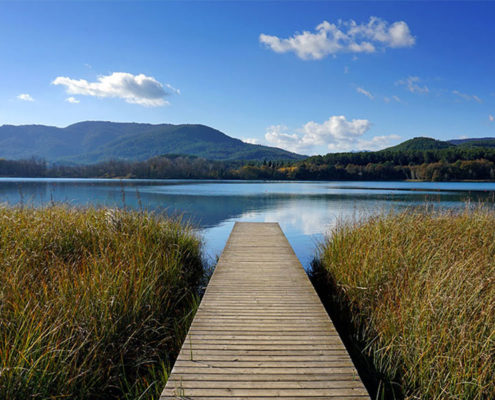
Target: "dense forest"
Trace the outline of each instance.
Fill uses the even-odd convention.
[[[104,121],[83,121],[63,128],[41,125],[23,125],[19,126],[7,125],[0,126],[0,157],[12,159],[26,159],[34,156],[45,159],[49,163],[91,164],[112,159],[118,159],[130,161],[142,161],[165,154],[182,154],[205,158],[211,160],[246,160],[261,161],[265,158],[275,160],[285,159],[300,160],[307,157],[281,149],[267,146],[250,144],[229,136],[218,130],[201,124],[165,124],[119,123]]]
[[[311,180],[404,180],[409,179],[431,181],[470,180],[495,180],[495,147],[459,146],[451,146],[442,148],[425,150],[396,148],[374,152],[334,153],[323,156],[310,157],[302,161],[278,161],[266,160],[261,162],[231,161],[214,161],[192,156],[171,155],[155,157],[145,161],[134,162],[126,161],[110,161],[87,165],[51,165],[40,159],[20,160],[0,160],[0,176],[22,177],[115,178],[136,178],[157,179],[161,178],[184,179]]]

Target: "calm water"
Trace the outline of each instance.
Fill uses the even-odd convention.
[[[269,182],[150,180],[58,179],[28,179],[0,178],[0,203],[42,205],[52,202],[64,202],[74,205],[92,205],[143,209],[175,215],[183,215],[197,226],[204,238],[207,257],[212,261],[221,252],[235,221],[279,222],[283,230],[304,266],[308,266],[314,254],[316,244],[338,219],[378,212],[392,208],[398,210],[413,205],[420,205],[426,200],[440,207],[464,207],[466,201],[493,201],[495,194],[495,183],[356,182]]]

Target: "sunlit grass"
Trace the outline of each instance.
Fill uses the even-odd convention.
[[[164,219],[141,213],[90,208],[81,210],[58,205],[41,209],[0,208],[0,399],[19,399],[156,398],[165,383],[170,365],[179,349],[186,332],[196,300],[197,286],[202,276],[201,242],[189,227],[177,220]]]
[[[319,263],[314,264],[327,281],[327,288],[332,288],[334,302],[350,312],[346,317],[354,327],[356,340],[365,345],[364,352],[369,355],[376,369],[390,381],[398,378],[405,399],[495,399],[495,213],[485,209],[458,212],[428,212],[415,210],[394,214],[384,214],[363,220],[338,224],[322,247]]]

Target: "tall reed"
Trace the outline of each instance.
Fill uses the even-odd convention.
[[[379,215],[359,221],[339,223],[326,240],[314,265],[320,281],[325,278],[327,291],[331,290],[334,303],[349,312],[345,317],[353,327],[355,343],[361,343],[361,349],[371,360],[374,367],[389,383],[397,379],[401,389],[394,394],[410,399],[495,399],[495,213],[487,209],[479,208],[460,212],[428,212],[417,210]]]
[[[143,213],[96,208],[75,209],[57,205],[41,209],[0,207],[0,399],[61,399],[156,398],[166,381],[168,370],[183,340],[196,299],[197,287],[202,276],[201,242],[190,227],[177,220],[164,219]]]

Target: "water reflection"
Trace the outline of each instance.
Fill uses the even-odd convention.
[[[495,183],[471,183],[375,182],[268,182],[149,180],[121,180],[47,179],[0,179],[0,202],[12,204],[24,203],[37,206],[54,202],[64,202],[74,205],[90,205],[144,209],[170,215],[182,215],[193,222],[201,231],[205,239],[206,253],[213,260],[222,250],[235,221],[279,222],[303,265],[308,266],[313,256],[316,244],[333,225],[337,218],[374,213],[392,208],[399,210],[405,207],[423,204],[425,200],[433,202],[438,207],[463,207],[465,200],[478,201],[494,200]]]

